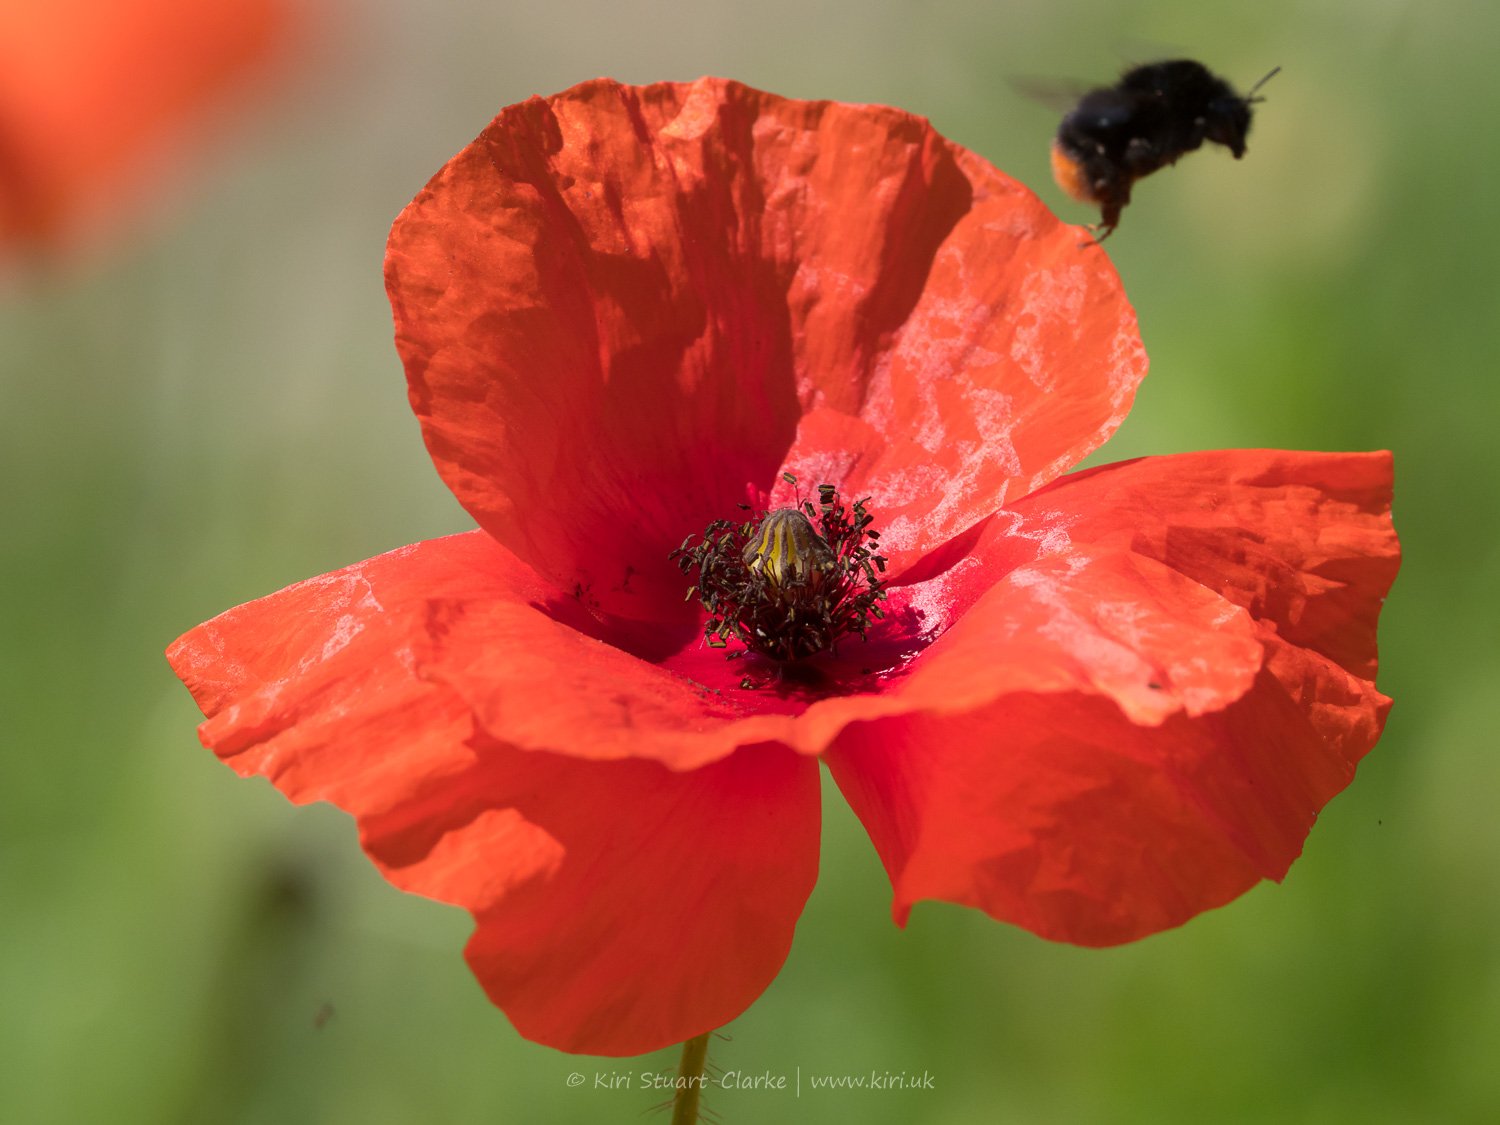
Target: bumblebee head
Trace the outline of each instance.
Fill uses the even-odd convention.
[[[1252,106],[1264,100],[1255,93],[1280,71],[1279,65],[1268,73],[1254,85],[1245,97],[1234,95],[1217,98],[1211,103],[1206,118],[1205,138],[1228,148],[1237,159],[1243,156],[1252,118]]]

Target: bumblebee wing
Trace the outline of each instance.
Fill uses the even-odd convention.
[[[1083,97],[1094,88],[1090,84],[1070,80],[1032,76],[1009,76],[1008,83],[1016,92],[1029,100],[1064,114],[1072,110]]]

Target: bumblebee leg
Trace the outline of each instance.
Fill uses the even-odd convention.
[[[1111,198],[1102,205],[1100,222],[1089,227],[1093,237],[1082,245],[1097,245],[1101,243],[1112,234],[1118,225],[1121,212],[1126,201]]]

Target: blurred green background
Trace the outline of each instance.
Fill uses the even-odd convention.
[[[360,856],[349,819],[327,806],[293,809],[263,781],[242,782],[195,742],[196,711],[160,654],[176,634],[231,605],[410,541],[471,526],[431,469],[406,402],[380,277],[384,237],[397,210],[503,105],[605,73],[634,83],[719,73],[787,95],[906,107],[1034,187],[1071,222],[1095,217],[1050,184],[1046,151],[1057,114],[1014,93],[1013,77],[1105,80],[1129,62],[1186,53],[1245,87],[1279,63],[1243,163],[1215,149],[1143,183],[1109,248],[1138,311],[1153,367],[1133,414],[1100,460],[1212,447],[1393,448],[1405,564],[1383,620],[1381,687],[1397,699],[1384,740],[1319,821],[1291,875],[1177,931],[1107,952],[1051,945],[956,907],[921,905],[904,933],[888,921],[889,888],[863,832],[829,785],[823,870],[784,973],[712,1051],[722,1068],[803,1076],[803,1094],[714,1091],[707,1104],[723,1122],[1379,1122],[1500,1120],[1500,754],[1500,571],[1496,280],[1500,5],[1393,0],[1203,5],[1185,0],[679,3],[372,0],[324,10],[299,78],[217,141],[170,206],[95,255],[11,278],[0,296],[2,754],[0,777],[0,1115],[17,1122],[587,1122],[648,1119],[656,1094],[591,1088],[594,1076],[672,1069],[672,1052],[631,1061],[575,1058],[520,1040],[463,965],[466,914],[391,890]],[[931,1073],[932,1091],[810,1091],[810,1074]]]

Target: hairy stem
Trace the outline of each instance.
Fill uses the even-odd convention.
[[[674,1096],[671,1125],[697,1125],[699,1117],[699,1102],[705,1080],[705,1070],[710,1032],[707,1032],[684,1042],[678,1073],[678,1081]]]

